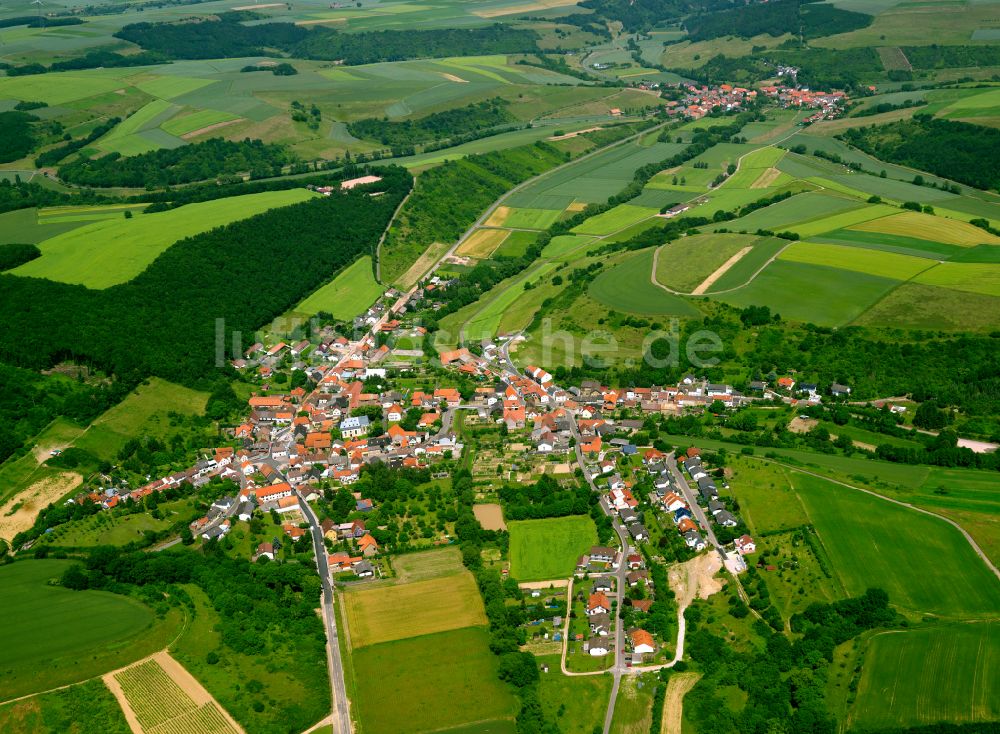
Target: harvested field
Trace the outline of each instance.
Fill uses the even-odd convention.
[[[441,76],[450,81],[458,83],[468,83],[468,80],[464,79],[453,74],[449,73],[442,72]]]
[[[497,227],[502,226],[511,212],[511,207],[505,206],[498,206],[491,214],[489,218],[484,222],[483,226],[490,227]]]
[[[393,567],[396,573],[396,583],[400,584],[455,575],[461,573],[465,570],[461,559],[461,555],[457,548],[442,548],[415,553],[401,555],[393,559]]]
[[[355,648],[473,626],[485,625],[487,621],[477,586],[471,574],[466,572],[459,575],[385,587],[352,589],[344,595],[352,648]]]
[[[1000,244],[1000,238],[970,224],[919,212],[908,211],[849,226],[850,230],[875,232],[913,237],[949,244],[969,247],[981,244]]]
[[[779,169],[772,167],[763,171],[755,181],[750,186],[751,189],[762,189],[769,188],[782,173]]]
[[[499,247],[510,234],[509,230],[497,229],[481,229],[472,233],[456,250],[456,255],[481,259],[488,258]]]
[[[450,247],[446,243],[435,242],[427,248],[427,249],[405,273],[397,279],[396,284],[399,288],[406,290],[412,287]]]
[[[18,533],[31,528],[39,512],[49,504],[56,502],[65,495],[71,492],[83,482],[82,476],[73,472],[64,472],[37,481],[14,497],[0,508],[0,538],[10,540]]]
[[[692,673],[673,674],[668,681],[664,702],[663,714],[661,722],[660,734],[682,734],[682,726],[683,700],[687,692],[691,690],[701,677],[701,673]]]
[[[476,518],[484,529],[489,530],[502,530],[506,531],[507,527],[503,517],[502,509],[499,504],[476,504],[473,509]]]
[[[185,133],[180,136],[183,139],[188,140],[240,122],[244,122],[244,118],[237,118],[230,120],[222,121]]]

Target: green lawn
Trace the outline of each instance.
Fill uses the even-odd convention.
[[[615,309],[638,314],[657,315],[697,316],[699,312],[689,303],[682,298],[666,292],[651,282],[653,250],[649,249],[632,256],[615,266],[600,273],[591,283],[588,293],[596,300]]]
[[[995,615],[1000,606],[1000,585],[958,530],[941,520],[821,479],[792,471],[789,476],[831,561],[833,572],[851,595],[861,594],[869,586],[886,589],[893,605],[911,614],[961,618]]]
[[[338,319],[348,321],[362,313],[378,299],[384,291],[383,287],[377,283],[374,277],[372,259],[369,255],[360,258],[337,275],[333,280],[305,298],[293,311],[311,316],[321,311],[328,312]]]
[[[82,684],[36,696],[0,707],[0,730],[8,734],[37,734],[41,732],[73,732],[77,734],[130,734],[131,730],[117,701],[104,684],[98,680],[92,680]]]
[[[4,698],[14,697],[84,680],[122,666],[162,648],[175,632],[180,620],[176,612],[159,621],[148,607],[128,597],[101,591],[74,591],[47,584],[52,579],[57,579],[73,562],[64,560],[25,561],[0,568],[0,593],[7,621],[0,630],[0,675],[4,680],[3,688]]]
[[[528,581],[567,578],[573,573],[578,557],[588,551],[597,541],[596,529],[590,516],[569,516],[565,517],[509,522],[511,575],[519,581]]]
[[[995,621],[970,624],[958,624],[878,634],[870,640],[866,652],[856,700],[848,713],[849,728],[878,729],[914,727],[943,721],[960,723],[1000,720],[1000,629]]]
[[[482,628],[468,627],[461,629],[365,647],[352,653],[357,692],[352,706],[366,734],[404,734],[460,728],[478,722],[510,720],[516,714],[517,704],[508,687],[497,678],[496,658],[488,648],[488,633]]]
[[[795,242],[779,256],[778,260],[833,267],[888,278],[907,280],[934,265],[924,258],[847,246],[806,242]]]
[[[139,274],[162,252],[179,240],[278,207],[305,201],[315,195],[304,188],[239,196],[192,204],[163,212],[135,215],[132,219],[118,218],[96,222],[56,236],[39,243],[42,256],[12,271],[15,275],[43,278],[95,288],[104,288],[127,281]]]
[[[540,701],[549,719],[556,721],[562,734],[592,734],[595,726],[603,722],[613,679],[609,675],[595,676],[567,676],[560,673],[560,655],[537,656],[538,665],[547,664],[550,672],[541,674],[538,692]]]
[[[208,397],[207,393],[197,391],[156,378],[151,378],[141,385],[121,402],[97,418],[87,430],[73,442],[76,447],[88,450],[101,458],[111,460],[122,446],[131,438],[143,435],[163,437],[170,431],[170,413],[180,413],[188,415],[200,415],[204,410]]]

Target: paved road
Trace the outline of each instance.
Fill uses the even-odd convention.
[[[688,484],[677,464],[675,455],[669,455],[667,459],[667,464],[695,517],[705,533],[711,545],[718,550],[724,562],[727,556],[717,539],[712,524],[708,519],[698,502],[695,494]]]
[[[334,590],[332,585],[322,530],[316,515],[302,496],[298,495],[300,506],[310,526],[317,566],[322,586],[322,609],[327,638],[328,665],[331,687],[333,710],[333,734],[351,734],[352,728],[343,667],[340,652],[338,630],[333,606],[334,602]]]

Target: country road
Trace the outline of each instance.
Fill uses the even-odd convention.
[[[334,734],[351,734],[352,727],[344,673],[340,650],[338,631],[334,607],[334,590],[332,585],[322,530],[316,515],[312,509],[301,495],[297,493],[301,508],[310,526],[317,566],[322,586],[322,615],[327,637],[328,668],[331,686],[331,696],[333,708],[332,722]]]

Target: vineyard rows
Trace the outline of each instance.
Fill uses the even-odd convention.
[[[154,659],[119,672],[115,677],[144,731],[148,731],[160,725],[197,709],[195,702],[176,684]]]
[[[236,734],[236,731],[215,704],[209,703],[200,708],[170,720],[148,731],[148,734]]]

